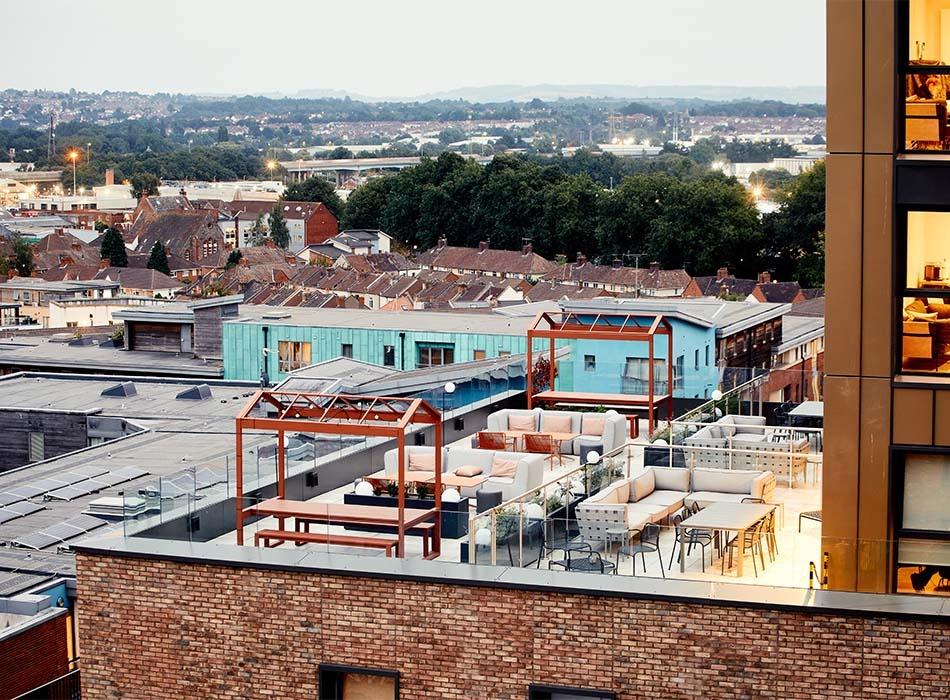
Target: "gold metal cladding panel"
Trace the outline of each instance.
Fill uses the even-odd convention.
[[[864,4],[864,140],[863,149],[864,153],[893,154],[895,142],[894,134],[895,76],[894,53],[895,39],[894,0],[866,0]]]
[[[825,371],[827,375],[856,376],[860,374],[861,324],[861,260],[862,216],[863,208],[861,196],[863,188],[862,155],[837,155],[827,156],[826,237],[826,331]]]
[[[889,537],[888,514],[890,431],[890,402],[891,388],[889,379],[861,379],[861,390],[859,486],[858,535],[860,539],[884,540]]]
[[[892,248],[893,214],[892,199],[893,157],[889,155],[865,155],[864,160],[864,202],[862,272],[861,375],[867,377],[889,378],[892,374],[891,351],[895,324],[892,319],[892,292],[888,282],[892,277]]]
[[[927,389],[904,389],[896,388],[893,392],[893,411],[892,442],[896,444],[931,445],[933,441],[933,417],[934,391]]]
[[[935,390],[935,404],[934,408],[935,412],[934,429],[935,429],[934,444],[939,446],[950,447],[950,386],[946,389],[941,389]]]
[[[835,507],[823,515],[822,532],[826,535],[837,538],[853,538],[857,536],[857,510],[859,467],[860,413],[860,382],[857,378],[828,376],[825,381],[825,434],[824,447],[823,502],[834,503]]]
[[[829,153],[860,153],[863,147],[862,118],[864,108],[863,95],[863,77],[864,40],[862,3],[858,0],[827,0],[827,82],[827,144]]]

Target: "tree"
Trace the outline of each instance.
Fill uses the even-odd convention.
[[[151,250],[147,264],[147,268],[161,272],[167,275],[171,275],[168,259],[164,247],[160,241],[156,241]]]
[[[289,229],[282,213],[280,205],[275,205],[269,216],[269,221],[270,237],[279,248],[287,249],[290,243],[290,238]]]
[[[133,198],[137,200],[144,196],[157,196],[159,193],[159,187],[160,181],[158,177],[151,173],[144,172],[132,175],[130,179],[132,190]]]
[[[286,190],[282,198],[284,200],[291,201],[322,202],[333,215],[338,219],[342,217],[344,209],[344,203],[336,193],[332,184],[320,177],[312,177],[305,180],[291,184]]]
[[[101,242],[100,249],[100,255],[103,260],[108,259],[111,266],[116,267],[128,267],[128,259],[125,244],[120,232],[111,227],[106,229]]]
[[[229,133],[227,127],[224,125],[219,125],[217,133],[217,142],[221,143],[229,141]]]
[[[240,250],[234,250],[229,253],[226,264],[226,269],[230,269],[238,265],[243,255]]]
[[[13,238],[13,267],[19,276],[28,277],[32,275],[34,268],[33,250],[31,245],[18,235]]]
[[[256,218],[255,222],[247,232],[247,244],[251,246],[258,246],[263,244],[264,240],[267,236],[268,230],[265,222],[263,213],[259,213]]]
[[[787,188],[779,209],[763,217],[763,228],[766,240],[764,253],[779,279],[797,279],[804,284],[823,286],[823,265],[818,263],[818,258],[823,258],[823,234],[825,227],[825,162],[819,162],[809,171],[799,176]]]

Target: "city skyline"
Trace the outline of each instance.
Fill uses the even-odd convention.
[[[144,18],[139,8],[110,1],[92,4],[53,2],[49,10],[71,34],[63,52],[43,52],[28,32],[15,32],[6,38],[7,50],[30,68],[8,80],[8,88],[96,91],[110,90],[210,94],[289,94],[330,91],[379,99],[415,97],[480,86],[519,85],[808,86],[824,85],[825,43],[810,41],[802,51],[802,37],[824,35],[824,3],[814,0],[797,3],[793,14],[785,7],[740,0],[729,3],[730,12],[700,0],[679,1],[675,16],[666,6],[640,2],[601,4],[582,14],[570,3],[483,3],[475,14],[426,0],[406,4],[366,3],[356,21],[348,6],[273,4],[265,15],[249,0],[221,3],[194,4],[170,0]],[[6,7],[7,27],[23,26],[32,20],[28,6]],[[659,32],[654,29],[673,23],[677,32]],[[795,60],[768,60],[793,55]]]

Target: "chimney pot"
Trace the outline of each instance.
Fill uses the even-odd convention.
[[[586,255],[579,251],[576,255],[576,264],[579,266],[585,264],[587,261]]]
[[[716,280],[721,280],[726,278],[730,275],[727,267],[721,267],[717,269]]]
[[[480,241],[478,245],[478,249],[480,252],[488,249],[489,245],[487,241]]]
[[[758,274],[758,283],[763,284],[767,284],[771,283],[771,276],[769,272],[765,271]]]
[[[529,255],[532,253],[533,247],[531,243],[527,243],[522,246],[522,254],[525,255]]]
[[[105,171],[105,186],[111,186],[115,184],[114,179],[114,170],[110,168]]]
[[[658,261],[651,261],[649,267],[650,272],[658,272],[660,269],[660,265]]]
[[[437,242],[437,248],[444,248],[447,244],[447,239],[444,237],[440,237]]]
[[[622,261],[618,258],[614,258],[612,261],[612,268],[615,269],[620,269],[622,266]]]

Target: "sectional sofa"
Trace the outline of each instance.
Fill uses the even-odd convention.
[[[505,409],[493,413],[488,416],[486,430],[490,432],[502,432],[510,430],[532,430],[538,432],[567,432],[579,434],[578,438],[562,444],[561,449],[564,454],[580,455],[583,446],[601,445],[603,455],[626,444],[629,438],[629,426],[625,417],[614,411],[603,413],[555,410],[545,410],[537,408],[531,410]]]
[[[695,500],[703,507],[713,502],[739,502],[744,498],[760,498],[769,502],[775,489],[775,475],[770,471],[724,470],[698,468],[693,470],[664,467],[648,467],[634,477],[617,481],[577,505],[575,515],[581,536],[585,541],[607,540],[606,530],[615,528],[640,529],[647,523],[659,523],[667,520],[684,506],[690,506]]]
[[[546,464],[545,455],[503,451],[484,450],[471,448],[454,447],[443,449],[443,457],[442,464],[444,473],[453,473],[461,467],[478,467],[482,470],[480,476],[486,476],[487,480],[480,487],[501,491],[503,500],[514,498],[541,485]],[[398,449],[391,449],[384,454],[384,470],[387,475],[394,475],[398,470]],[[509,476],[492,475],[496,457],[500,460],[515,462],[513,475]],[[407,469],[411,466],[413,454],[428,457],[435,452],[432,446],[407,446]]]

